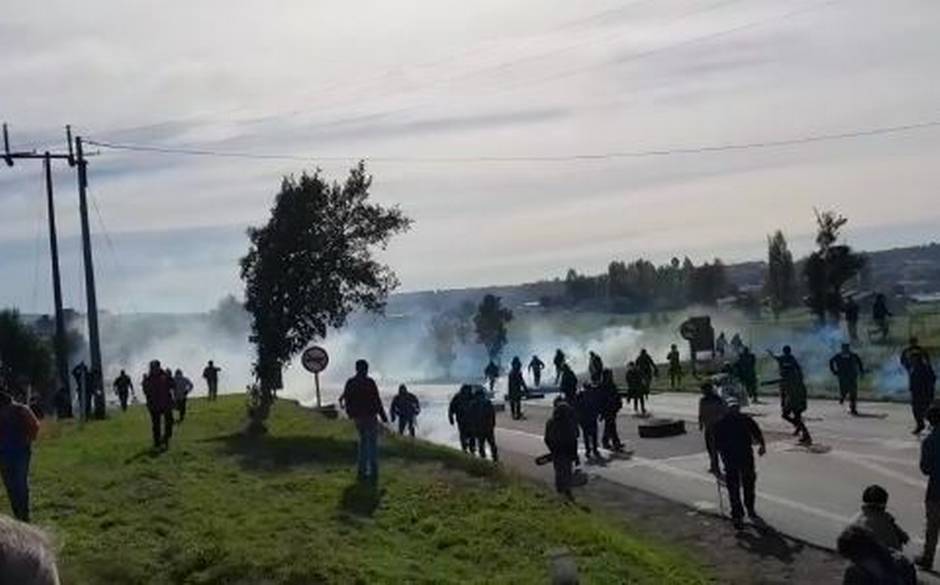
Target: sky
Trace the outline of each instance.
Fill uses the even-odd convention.
[[[64,124],[91,141],[242,153],[289,155],[293,159],[205,157],[89,147],[91,216],[100,307],[116,312],[203,311],[229,293],[241,293],[236,260],[247,251],[246,227],[264,223],[282,176],[320,169],[327,178],[341,180],[359,157],[367,161],[377,202],[400,206],[416,223],[380,256],[398,272],[403,291],[514,283],[563,276],[569,267],[599,273],[614,258],[757,260],[766,254],[766,234],[782,228],[798,255],[812,246],[813,208],[835,209],[849,217],[846,241],[864,250],[939,241],[940,125],[850,139],[715,152],[578,158],[583,155],[673,150],[719,145],[786,140],[940,121],[940,4],[932,0],[787,0],[455,1],[451,0],[178,2],[99,0],[92,3],[5,1],[0,27],[0,119],[9,123],[14,149],[64,149]],[[16,306],[26,312],[49,312],[52,305],[42,165],[23,161],[0,172],[0,306]],[[75,174],[60,163],[54,171],[65,305],[84,308]]]

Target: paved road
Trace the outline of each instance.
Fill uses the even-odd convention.
[[[839,532],[858,510],[862,488],[874,482],[884,486],[890,494],[889,507],[914,540],[906,552],[919,553],[923,531],[923,498],[927,483],[918,468],[919,442],[910,432],[912,424],[908,406],[899,404],[864,403],[859,406],[864,417],[851,417],[834,401],[811,401],[807,421],[819,449],[808,450],[797,445],[774,404],[754,405],[748,409],[764,429],[768,445],[768,455],[758,460],[758,510],[767,522],[786,533],[831,549]],[[636,429],[641,420],[624,411],[620,419],[621,435],[635,453],[631,460],[612,460],[601,466],[588,466],[588,472],[616,482],[646,490],[698,508],[718,510],[718,492],[714,477],[707,473],[708,461],[701,435],[697,431],[697,397],[687,394],[660,394],[652,397],[650,407],[655,416],[685,419],[688,433],[674,438],[640,439]],[[545,420],[550,412],[547,399],[526,403],[527,421],[513,421],[504,413],[499,418],[498,442],[503,449],[534,456],[546,452],[541,438]],[[726,510],[728,496],[723,495]]]

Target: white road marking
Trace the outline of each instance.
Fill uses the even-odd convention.
[[[926,490],[927,486],[927,482],[919,478],[912,477],[904,474],[868,459],[847,451],[833,450],[828,454],[863,467],[872,471],[879,473],[916,488]]]

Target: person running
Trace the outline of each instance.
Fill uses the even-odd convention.
[[[668,372],[670,379],[670,388],[673,390],[679,389],[682,383],[683,373],[680,354],[676,344],[672,344],[669,352],[667,355],[667,359],[669,366]]]
[[[629,362],[625,372],[625,379],[627,387],[627,394],[628,400],[632,401],[634,412],[639,414],[646,415],[646,411],[645,402],[648,391],[648,387],[644,381],[644,378],[640,370],[634,362]]]
[[[30,522],[29,470],[31,459],[31,446],[38,433],[40,423],[29,407],[14,400],[12,395],[0,390],[0,472],[14,517],[22,522]]]
[[[698,420],[698,427],[703,434],[706,448],[709,458],[709,472],[716,476],[720,474],[719,457],[715,434],[716,425],[722,420],[727,411],[724,401],[715,391],[711,383],[706,382],[700,386],[702,395],[699,401]]]
[[[179,418],[177,422],[181,423],[185,419],[187,404],[187,399],[194,386],[191,380],[183,374],[182,369],[177,369],[174,374],[173,381],[173,391],[176,409],[179,413]]]
[[[799,443],[808,446],[812,444],[812,438],[802,418],[803,413],[807,407],[807,392],[800,364],[792,354],[792,350],[789,345],[785,345],[781,357],[767,351],[777,362],[779,370],[782,418],[794,426],[794,435],[800,435]]]
[[[738,358],[734,365],[735,375],[741,381],[750,400],[755,404],[760,403],[757,392],[758,384],[756,369],[756,357],[747,346],[744,346],[739,354]]]
[[[521,403],[528,390],[524,380],[521,361],[517,356],[512,359],[510,372],[508,376],[508,399],[510,404],[511,416],[512,420],[519,420],[523,418]]]
[[[562,366],[562,373],[559,388],[564,397],[568,402],[569,406],[573,404],[578,386],[578,379],[572,370],[569,364],[565,363]]]
[[[872,308],[872,319],[881,335],[881,340],[884,341],[888,338],[890,331],[890,319],[893,315],[888,308],[886,298],[884,294],[880,293],[876,295]]]
[[[471,423],[470,414],[470,410],[472,398],[472,387],[465,383],[452,398],[449,404],[448,413],[448,420],[451,427],[456,424],[461,448],[464,453],[475,453],[475,439],[470,429]]]
[[[603,419],[604,425],[601,441],[603,448],[621,453],[624,449],[624,445],[619,436],[617,425],[617,416],[622,407],[622,400],[614,379],[613,370],[605,369],[602,375],[601,383],[598,389],[598,400],[601,418]]]
[[[843,311],[845,318],[847,330],[850,340],[854,342],[858,341],[858,324],[860,312],[859,304],[857,304],[852,296],[848,296],[843,305]]]
[[[604,367],[603,362],[599,355],[592,351],[589,351],[589,377],[591,382],[595,384],[599,383]]]
[[[357,455],[357,478],[360,482],[367,481],[375,485],[378,481],[378,438],[379,424],[377,417],[384,423],[388,422],[385,410],[380,398],[377,386],[374,380],[368,376],[369,364],[365,359],[358,359],[355,364],[356,374],[347,381],[340,399],[345,405],[347,416],[354,421],[359,437]]]
[[[635,362],[635,365],[638,369],[642,377],[643,383],[646,389],[646,394],[649,394],[653,378],[658,378],[659,374],[658,368],[653,360],[645,348],[642,348]]]
[[[555,486],[558,493],[564,496],[569,500],[573,500],[573,495],[571,491],[573,476],[573,465],[579,461],[578,450],[578,426],[576,414],[570,405],[560,397],[555,400],[553,411],[545,426],[544,441],[551,454],[555,475]]]
[[[599,400],[600,391],[598,386],[594,384],[585,384],[575,397],[574,408],[577,416],[580,429],[584,442],[586,459],[601,459],[601,455],[598,449],[598,420],[600,415]]]
[[[420,404],[417,396],[407,390],[406,385],[402,384],[398,388],[398,393],[393,399],[390,406],[390,418],[393,423],[398,419],[398,431],[403,436],[407,428],[411,437],[415,437],[415,426],[416,418],[420,412]]]
[[[925,496],[926,528],[922,554],[915,561],[917,565],[926,570],[932,570],[940,529],[940,405],[933,405],[927,410],[926,417],[931,426],[930,432],[921,445],[920,459],[919,466],[922,473],[929,478]]]
[[[909,362],[909,389],[911,396],[911,408],[915,424],[912,434],[919,435],[925,428],[924,422],[927,411],[935,397],[935,391],[936,375],[931,364],[927,358],[926,353],[916,352],[910,355]]]
[[[851,521],[851,525],[860,526],[870,531],[882,545],[890,550],[900,552],[910,539],[908,534],[898,525],[893,515],[886,510],[888,499],[888,492],[879,485],[869,485],[863,492],[861,509]]]
[[[563,373],[563,367],[566,363],[566,357],[564,353],[561,349],[557,349],[553,359],[553,363],[555,370],[556,376],[555,381],[555,385],[559,384],[561,377]]]
[[[118,397],[122,412],[127,410],[129,396],[133,390],[133,384],[131,378],[126,373],[123,368],[113,382],[113,387],[115,392]]]
[[[483,459],[487,459],[487,445],[489,445],[493,462],[498,462],[499,458],[495,438],[495,408],[483,388],[478,387],[473,394],[469,407],[470,431],[474,438],[479,456]]]
[[[540,386],[542,371],[545,367],[545,364],[539,359],[537,355],[533,355],[527,367],[528,371],[531,373],[534,387],[539,388]]]
[[[864,366],[858,354],[851,351],[849,343],[843,343],[840,352],[832,357],[829,362],[830,371],[838,378],[840,397],[839,403],[843,405],[847,397],[850,405],[850,413],[857,416],[857,398],[859,378],[865,374]]]
[[[149,372],[143,377],[142,386],[151,420],[152,436],[155,449],[168,449],[173,430],[173,397],[172,393],[173,385],[172,380],[161,367],[159,360],[152,360],[149,365]]]
[[[500,373],[500,367],[491,359],[484,370],[484,376],[487,381],[490,393],[494,392],[495,385]]]
[[[750,417],[741,413],[737,401],[731,401],[728,405],[728,411],[715,426],[715,441],[724,469],[725,482],[729,496],[733,526],[739,530],[743,528],[744,511],[752,521],[761,522],[755,508],[756,473],[753,452],[753,445],[758,444],[758,455],[762,456],[767,452],[762,432],[756,422]]]
[[[209,360],[203,371],[202,376],[205,380],[207,385],[207,392],[208,400],[213,401],[217,399],[218,389],[218,376],[221,368],[215,366],[212,360]]]

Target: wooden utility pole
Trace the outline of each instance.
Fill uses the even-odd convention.
[[[59,384],[57,392],[61,389],[69,397],[67,409],[63,414],[72,417],[70,382],[67,347],[60,274],[52,176],[51,169],[51,155],[47,150],[43,158],[47,196],[48,218],[55,314],[55,339],[54,343]]]
[[[91,380],[93,387],[85,389],[86,394],[93,392],[95,397],[95,402],[94,406],[96,417],[103,418],[105,414],[105,403],[103,393],[103,375],[98,323],[98,315],[93,258],[90,235],[87,204],[87,163],[84,157],[82,138],[78,135],[75,139],[75,154],[78,171],[79,206],[82,236],[88,326],[91,366]]]

